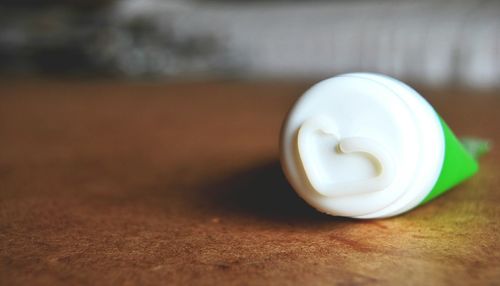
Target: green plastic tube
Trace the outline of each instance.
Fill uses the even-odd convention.
[[[474,175],[479,169],[479,164],[469,151],[465,148],[442,118],[440,118],[445,140],[445,155],[440,175],[435,185],[432,190],[424,199],[421,204],[423,204],[441,195],[455,186]]]

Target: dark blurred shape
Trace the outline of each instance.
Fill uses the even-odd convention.
[[[88,43],[96,40],[100,28],[105,21],[102,11],[110,1],[56,1],[3,1],[0,5],[0,60],[1,64],[0,71],[14,73],[27,73],[34,72],[64,74],[79,74],[106,69],[94,61],[88,47]]]
[[[211,193],[210,198],[214,208],[231,216],[241,215],[244,216],[251,216],[268,220],[285,221],[290,220],[299,223],[311,224],[313,221],[317,223],[324,222],[331,222],[337,220],[349,220],[344,218],[334,217],[321,213],[312,208],[297,195],[287,181],[281,169],[279,161],[275,161],[264,164],[257,165],[253,168],[234,175],[218,183],[208,186],[205,192]]]
[[[144,15],[122,17],[114,12],[121,8],[114,6],[115,1],[53,1],[42,2],[36,1],[6,1],[0,3],[0,73],[23,74],[38,73],[60,75],[117,75],[140,76],[177,75],[187,72],[191,74],[205,72],[213,66],[212,61],[221,55],[212,36],[208,34],[188,35],[177,35],[168,25],[158,25],[155,19],[151,19]],[[164,20],[168,21],[170,15],[166,12]]]
[[[42,0],[44,1],[36,0],[1,0],[0,5],[2,7],[17,7],[17,8],[21,7],[36,8],[45,7],[62,6],[78,8],[91,9],[97,8],[115,1],[113,0],[53,0]]]

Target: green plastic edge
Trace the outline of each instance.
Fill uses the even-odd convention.
[[[491,142],[488,140],[480,138],[472,137],[462,137],[461,136],[460,141],[466,150],[477,160],[481,157],[489,152],[491,148]]]
[[[440,175],[435,185],[429,194],[424,199],[421,203],[421,205],[441,195],[455,186],[474,175],[479,169],[479,164],[465,148],[442,118],[439,117],[443,130],[445,142],[445,154],[443,164]]]

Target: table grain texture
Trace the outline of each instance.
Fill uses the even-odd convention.
[[[0,80],[0,285],[7,285],[397,285],[500,285],[500,149],[494,146],[500,142],[500,91],[481,91],[458,89],[420,89],[459,136],[476,136],[491,139],[494,149],[481,160],[481,170],[476,176],[438,199],[409,213],[389,219],[363,221],[332,217],[318,213],[297,197],[286,181],[279,166],[278,139],[280,125],[288,109],[310,83],[280,82],[201,82],[161,83],[59,80]]]

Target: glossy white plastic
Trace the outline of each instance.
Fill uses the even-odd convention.
[[[400,81],[383,75],[364,73],[353,73],[338,76],[320,82],[311,88],[298,100],[290,111],[282,127],[281,140],[281,159],[283,168],[288,179],[295,190],[305,201],[320,211],[333,215],[361,218],[376,218],[397,215],[418,205],[432,189],[439,176],[444,157],[444,138],[442,128],[437,114],[427,101],[414,90]]]

